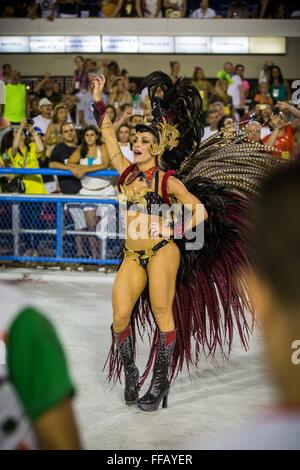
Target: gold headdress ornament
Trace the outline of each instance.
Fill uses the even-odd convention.
[[[159,143],[154,143],[151,147],[151,153],[157,156],[159,161],[165,150],[171,150],[178,146],[180,134],[177,128],[177,125],[169,124],[164,117],[163,119],[156,127],[158,131],[159,135]]]

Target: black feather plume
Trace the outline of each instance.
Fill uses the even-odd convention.
[[[166,150],[163,155],[161,161],[161,165],[164,170],[171,169],[178,169],[189,153],[189,156],[198,150],[203,135],[204,125],[204,120],[202,110],[202,102],[198,90],[185,79],[183,78],[178,79],[174,84],[168,75],[160,71],[155,71],[144,78],[140,85],[138,92],[141,92],[144,88],[148,88],[148,93],[152,107],[153,120],[152,124],[158,124],[164,117],[167,122],[177,125],[180,133],[179,145],[172,150]]]

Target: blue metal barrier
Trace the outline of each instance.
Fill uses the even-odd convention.
[[[50,169],[38,168],[28,169],[30,168],[15,168],[8,167],[4,168],[0,168],[0,175],[5,174],[30,175],[30,174],[34,175],[38,174],[39,175],[45,175],[72,176],[72,172],[69,170]],[[88,173],[88,176],[99,177],[111,177],[118,176],[117,171],[113,170],[100,170]]]
[[[119,225],[119,205],[115,197],[101,198],[85,196],[9,194],[0,193],[0,261],[17,261],[61,263],[72,263],[106,265],[115,265],[119,263],[119,255],[124,245],[124,241]],[[73,175],[69,170],[36,169],[0,168],[0,174],[30,174]],[[90,176],[109,177],[118,175],[115,170],[103,170],[88,174]]]

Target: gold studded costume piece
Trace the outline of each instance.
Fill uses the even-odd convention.
[[[169,243],[174,243],[174,239],[165,239],[163,240],[162,240],[153,247],[151,247],[145,250],[140,250],[138,251],[130,249],[125,247],[123,251],[124,253],[124,257],[133,260],[138,263],[141,267],[146,268],[146,267],[151,259],[157,254],[158,250]]]
[[[158,131],[159,135],[159,142],[155,142],[152,146],[152,153],[158,157],[159,164],[162,156],[166,150],[172,150],[178,146],[180,134],[177,128],[177,125],[174,125],[167,123],[165,117],[157,126]]]
[[[205,140],[200,146],[197,152],[187,157],[177,173],[177,177],[186,185],[195,178],[202,178],[207,179],[239,195],[246,197],[257,194],[261,182],[272,170],[274,166],[278,164],[272,156],[273,147],[269,147],[260,143],[249,141],[247,133],[239,132],[227,139],[218,134],[212,136]]]

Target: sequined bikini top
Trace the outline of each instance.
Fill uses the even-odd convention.
[[[120,177],[118,186],[119,190],[119,195],[118,197],[120,204],[126,205],[127,210],[131,209],[140,212],[151,214],[156,214],[161,213],[161,204],[167,204],[170,206],[172,202],[167,192],[167,178],[170,176],[175,174],[175,171],[170,170],[164,174],[162,182],[162,192],[163,196],[160,196],[158,192],[159,182],[159,170],[157,166],[145,173],[139,171],[136,164],[128,166]],[[155,190],[151,192],[151,189],[146,189],[137,193],[129,193],[124,183],[127,177],[128,176],[127,184],[129,184],[137,178],[145,179],[148,185],[151,186],[151,182],[154,176],[155,184]]]

